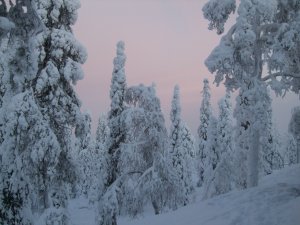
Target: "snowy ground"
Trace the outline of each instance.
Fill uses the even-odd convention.
[[[261,180],[258,187],[242,191],[235,191],[204,201],[200,201],[172,212],[167,213],[157,216],[148,214],[138,219],[133,220],[129,218],[120,218],[117,225],[300,225],[300,164],[283,170],[274,172],[273,174],[265,177]],[[86,200],[82,199],[78,199],[71,202],[70,207],[70,214],[75,225],[94,225],[94,214],[93,210],[88,208]]]

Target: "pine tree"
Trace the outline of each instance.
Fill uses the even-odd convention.
[[[250,170],[248,171],[248,186],[256,186],[258,177],[258,149],[262,149],[259,139],[263,132],[255,121],[260,115],[255,113],[260,113],[254,108],[260,108],[261,105],[268,104],[268,98],[258,96],[254,90],[258,88],[262,90],[268,86],[275,91],[275,93],[283,96],[288,91],[292,91],[299,95],[300,88],[298,60],[299,49],[292,47],[299,45],[299,17],[297,16],[300,9],[299,5],[296,1],[292,2],[283,2],[278,0],[270,1],[241,0],[241,1],[230,0],[226,1],[210,0],[204,5],[203,9],[204,17],[210,21],[209,29],[216,29],[218,34],[224,33],[224,26],[230,14],[235,12],[236,7],[238,6],[236,23],[230,28],[226,35],[222,38],[220,44],[212,52],[205,63],[211,73],[215,73],[215,82],[219,85],[223,80],[228,90],[239,89],[245,98],[250,98],[249,110],[253,112],[249,115],[250,121],[245,125],[249,128],[247,136],[251,138],[250,142],[247,161]],[[265,75],[263,68],[267,68]],[[240,117],[241,120],[247,120],[247,117],[243,119]]]
[[[4,189],[10,191],[9,196],[18,194],[23,204],[27,204],[27,209],[39,214],[44,214],[38,224],[45,224],[67,224],[66,205],[69,187],[75,180],[74,167],[70,158],[69,153],[72,146],[71,141],[72,131],[80,117],[80,104],[71,84],[82,78],[82,72],[79,65],[86,60],[85,50],[75,41],[70,26],[76,22],[76,11],[79,6],[79,2],[66,0],[61,2],[20,0],[11,5],[8,15],[9,20],[13,23],[7,50],[3,53],[7,56],[4,64],[6,69],[2,78],[4,89],[0,123],[6,124],[0,131],[2,137],[9,134],[6,126],[14,126],[14,137],[5,139],[13,141],[19,139],[22,149],[14,148],[12,160],[18,159],[16,168],[23,168],[22,163],[30,165],[32,169],[28,172],[25,165],[22,171],[15,170],[16,177],[26,174],[22,180],[28,183],[23,185],[14,182],[14,190]],[[6,123],[8,110],[11,115],[17,114],[16,121],[20,121],[21,127]],[[9,144],[3,139],[0,144],[4,146],[3,153],[14,143]],[[28,196],[22,196],[16,187],[20,187]],[[26,224],[26,221],[20,222],[16,224]],[[1,172],[7,172],[5,167]],[[15,175],[8,172],[10,177]],[[26,191],[21,187],[27,187]],[[18,105],[24,107],[19,109]],[[22,153],[22,157],[17,156]],[[28,132],[27,129],[33,132]]]
[[[285,149],[286,147],[285,156],[285,164],[289,165],[296,164],[297,162],[297,146],[296,142],[294,138],[291,134],[287,134],[286,141]]]
[[[1,43],[1,54],[6,58],[1,60],[1,97],[0,120],[0,171],[1,175],[0,184],[0,224],[33,224],[32,217],[33,213],[39,213],[45,209],[49,204],[47,195],[48,187],[54,178],[51,172],[56,164],[60,151],[57,140],[40,110],[36,101],[32,87],[34,82],[35,75],[38,69],[37,64],[37,58],[35,54],[36,41],[34,35],[41,31],[39,20],[30,1],[24,0],[11,5],[9,12],[5,13],[6,7],[5,2],[1,2],[2,10],[1,14],[7,17],[3,19],[9,41],[4,37]]]
[[[236,108],[234,114],[237,120],[235,153],[237,166],[242,169],[238,170],[236,176],[236,183],[238,188],[245,188],[257,185],[260,170],[262,174],[270,174],[272,171],[272,157],[275,153],[275,151],[272,139],[272,115],[271,100],[266,85],[263,83],[252,80],[247,85],[240,88],[240,93],[237,99]],[[263,128],[265,132],[262,132]]]
[[[122,131],[121,125],[120,116],[124,109],[124,95],[126,88],[125,65],[126,57],[124,53],[124,42],[120,41],[117,45],[117,55],[114,60],[114,67],[112,77],[111,88],[110,92],[111,104],[111,108],[109,112],[108,118],[110,131],[109,144],[109,148],[108,152],[110,157],[110,170],[108,173],[107,187],[109,187],[116,179],[119,172],[118,169],[118,164],[120,152],[120,145],[124,139],[124,134]]]
[[[167,132],[160,106],[160,102],[156,95],[155,90],[153,86],[147,87],[143,85],[127,88],[125,98],[126,108],[121,117],[122,125],[126,131],[125,140],[121,146],[121,161],[120,168],[122,168],[120,175],[115,183],[105,194],[104,200],[100,203],[104,209],[104,213],[110,212],[114,210],[123,213],[135,216],[142,212],[147,205],[151,204],[156,214],[161,213],[164,209],[177,207],[175,202],[183,200],[183,190],[177,175],[168,159],[169,147]],[[107,218],[111,216],[113,214],[108,214]],[[109,219],[106,223],[111,223]]]
[[[109,157],[107,149],[108,142],[110,134],[109,128],[108,125],[107,116],[103,114],[103,115],[100,116],[96,132],[95,147],[95,151],[94,160],[95,164],[94,169],[94,181],[92,184],[90,196],[90,201],[96,203],[99,197],[103,195],[105,191],[105,187],[104,186],[107,179],[107,174],[109,166]]]
[[[205,168],[203,176],[203,184],[206,189],[209,185],[210,181],[213,177],[213,171],[216,169],[219,159],[218,151],[217,146],[217,130],[218,122],[215,116],[211,115],[210,118],[209,125],[207,131],[207,140],[205,144],[204,150],[203,150],[206,157],[205,156],[204,164],[204,168]]]
[[[263,136],[265,137],[261,140],[262,146],[262,151],[260,157],[263,159],[260,159],[260,174],[263,175],[270,174],[274,170],[282,169],[284,166],[284,156],[281,152],[282,148],[281,143],[281,138],[275,126],[273,125],[271,120],[269,120],[269,127],[267,127],[266,132],[267,130],[269,136]],[[267,166],[265,165],[263,164],[267,164]]]
[[[225,97],[219,101],[219,116],[217,124],[216,135],[216,149],[217,163],[214,170],[211,169],[209,176],[207,180],[205,189],[204,198],[208,198],[217,195],[226,193],[232,189],[231,184],[233,180],[232,174],[233,172],[233,166],[231,162],[233,155],[233,141],[232,130],[233,130],[231,110],[230,95],[228,91]]]
[[[297,158],[296,162],[299,163],[300,163],[300,107],[296,107],[292,110],[292,114],[291,119],[289,125],[289,131],[293,136],[297,144]]]
[[[84,113],[82,118],[82,122],[76,125],[75,134],[77,138],[76,143],[76,151],[80,177],[79,178],[79,193],[84,194],[82,195],[88,196],[89,191],[93,182],[94,174],[93,175],[94,170],[95,158],[95,149],[92,137],[91,130],[91,125],[92,121],[91,117],[88,113]]]
[[[52,206],[45,212],[46,222],[44,223],[53,224],[58,222],[62,224],[67,224],[68,220],[66,212],[68,198],[76,180],[76,171],[74,163],[71,156],[72,147],[72,131],[81,120],[82,116],[80,110],[81,104],[74,90],[74,86],[78,80],[83,79],[83,73],[81,66],[87,58],[85,49],[82,46],[75,38],[72,31],[72,25],[74,25],[77,19],[77,11],[80,6],[79,0],[67,0],[56,2],[49,0],[34,0],[37,11],[45,30],[37,35],[37,42],[39,46],[36,50],[39,58],[38,65],[38,72],[33,86],[36,100],[44,116],[47,120],[59,143],[61,151],[58,162],[56,166],[55,178],[52,185],[50,195]]]
[[[206,156],[204,150],[208,137],[208,130],[210,118],[212,114],[210,99],[211,96],[210,93],[209,81],[205,78],[203,82],[204,84],[202,93],[202,97],[203,97],[200,109],[200,125],[198,129],[199,146],[198,150],[196,154],[197,160],[199,177],[198,186],[202,186],[204,180],[205,164]]]
[[[191,154],[194,150],[194,144],[189,130],[183,122],[181,118],[181,112],[179,86],[175,85],[174,92],[172,102],[172,107],[170,115],[171,121],[170,137],[171,143],[171,149],[170,156],[172,160],[172,164],[175,170],[178,175],[183,187],[185,198],[184,196],[183,202],[178,202],[175,204],[182,205],[186,205],[190,201],[192,193],[194,189],[191,176],[191,170],[192,172],[191,163],[192,161]]]
[[[125,133],[122,128],[121,119],[121,115],[125,108],[124,103],[124,96],[126,89],[125,65],[126,57],[124,50],[125,46],[124,42],[120,41],[117,44],[116,56],[113,62],[114,66],[112,76],[110,93],[111,103],[111,108],[108,115],[108,124],[110,132],[110,135],[108,139],[107,146],[108,150],[107,155],[107,164],[106,179],[104,182],[104,195],[101,197],[103,202],[99,204],[99,215],[97,219],[97,224],[104,225],[116,225],[117,222],[116,219],[118,212],[119,205],[119,201],[117,198],[116,190],[118,189],[119,183],[115,183],[118,178],[120,174],[120,153],[121,145],[124,141],[125,137]],[[110,213],[106,213],[109,208]],[[110,198],[112,202],[108,202]]]
[[[96,132],[96,148],[99,149],[103,149],[107,142],[109,135],[109,129],[107,120],[107,116],[105,115],[101,115],[98,121],[98,124]]]

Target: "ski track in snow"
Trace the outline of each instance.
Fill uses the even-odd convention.
[[[258,187],[252,188],[242,191],[235,191],[203,201],[197,199],[197,202],[181,208],[177,210],[156,216],[146,212],[145,215],[137,219],[131,219],[127,217],[123,217],[119,218],[118,225],[300,225],[300,165],[296,165],[284,169],[280,171],[276,171],[272,174],[261,179]],[[75,225],[95,225],[94,219],[95,215],[94,210],[88,206],[87,200],[83,198],[72,200],[69,207],[72,221]]]

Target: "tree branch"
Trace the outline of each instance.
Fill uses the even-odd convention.
[[[278,72],[276,73],[270,74],[266,76],[261,79],[262,81],[266,81],[273,78],[280,77],[280,76],[283,77],[291,77],[296,79],[300,79],[300,78],[299,74],[289,74]]]

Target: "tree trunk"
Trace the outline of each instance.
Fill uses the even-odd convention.
[[[297,141],[297,163],[300,163],[300,138],[298,138]]]
[[[152,200],[152,204],[155,214],[156,215],[160,214],[160,211],[157,203],[155,202],[157,201]]]
[[[247,188],[252,187],[254,187],[258,185],[258,164],[260,147],[259,138],[259,131],[254,130],[253,134],[252,135],[252,139],[250,144],[250,148],[248,151],[248,171],[247,184]]]

